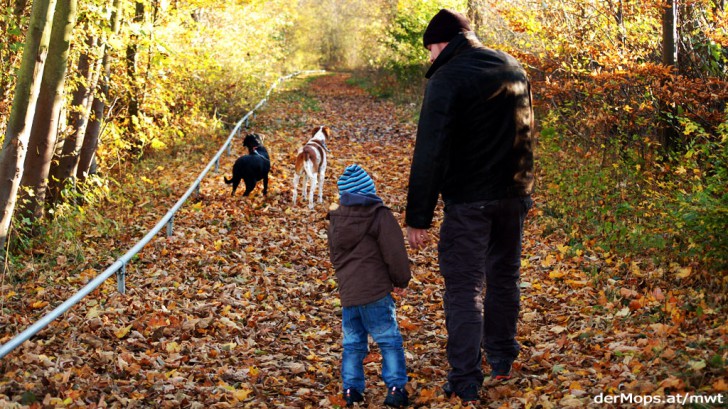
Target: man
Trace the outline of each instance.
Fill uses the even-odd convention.
[[[471,29],[468,20],[459,13],[444,8],[432,18],[423,36],[424,45],[429,51],[432,65],[426,75],[428,81],[420,116],[410,176],[406,213],[408,243],[415,249],[423,247],[429,240],[428,230],[440,193],[446,206],[438,246],[440,270],[445,282],[444,304],[448,334],[447,357],[451,368],[444,389],[448,396],[454,393],[465,403],[477,401],[483,378],[481,347],[485,350],[493,379],[507,379],[520,348],[515,338],[520,304],[519,277],[523,222],[532,204],[530,196],[533,185],[533,117],[529,81],[523,68],[511,55],[482,46]]]

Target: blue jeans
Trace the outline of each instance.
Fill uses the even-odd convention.
[[[451,368],[447,378],[454,391],[471,384],[481,385],[484,377],[481,366],[482,356],[481,348],[485,350],[489,364],[510,364],[518,355],[520,347],[516,339],[520,300],[519,286],[521,247],[524,220],[533,203],[530,196],[463,204],[447,205],[440,233],[439,250],[440,271],[445,281],[444,305],[448,335],[447,355]]]
[[[365,378],[363,362],[368,353],[368,334],[372,337],[379,347],[382,357],[382,378],[388,388],[395,387],[403,388],[407,382],[407,375],[402,338],[396,318],[395,304],[392,296],[388,294],[380,300],[361,306],[344,307],[342,320],[343,334],[342,378],[344,390],[351,388],[361,393],[365,391]]]

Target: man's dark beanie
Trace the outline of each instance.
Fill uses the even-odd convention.
[[[459,33],[463,31],[472,31],[468,20],[463,14],[447,9],[441,9],[430,21],[423,35],[423,42],[425,47],[431,44],[443,42],[448,42]]]

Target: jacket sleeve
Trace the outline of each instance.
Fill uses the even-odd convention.
[[[409,264],[409,259],[407,253],[401,228],[391,211],[387,207],[382,207],[377,212],[377,241],[384,261],[387,266],[390,279],[395,287],[406,288],[411,278],[411,274]]]
[[[453,120],[454,115],[455,93],[452,86],[440,76],[434,76],[428,83],[420,115],[409,181],[405,221],[407,226],[424,229],[430,227],[448,164],[452,134],[454,127]]]

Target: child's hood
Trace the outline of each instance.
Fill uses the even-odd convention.
[[[329,240],[335,249],[348,250],[356,246],[370,230],[378,209],[385,206],[381,203],[377,203],[370,206],[340,206],[336,209],[329,212],[330,225],[329,230],[330,235]]]

